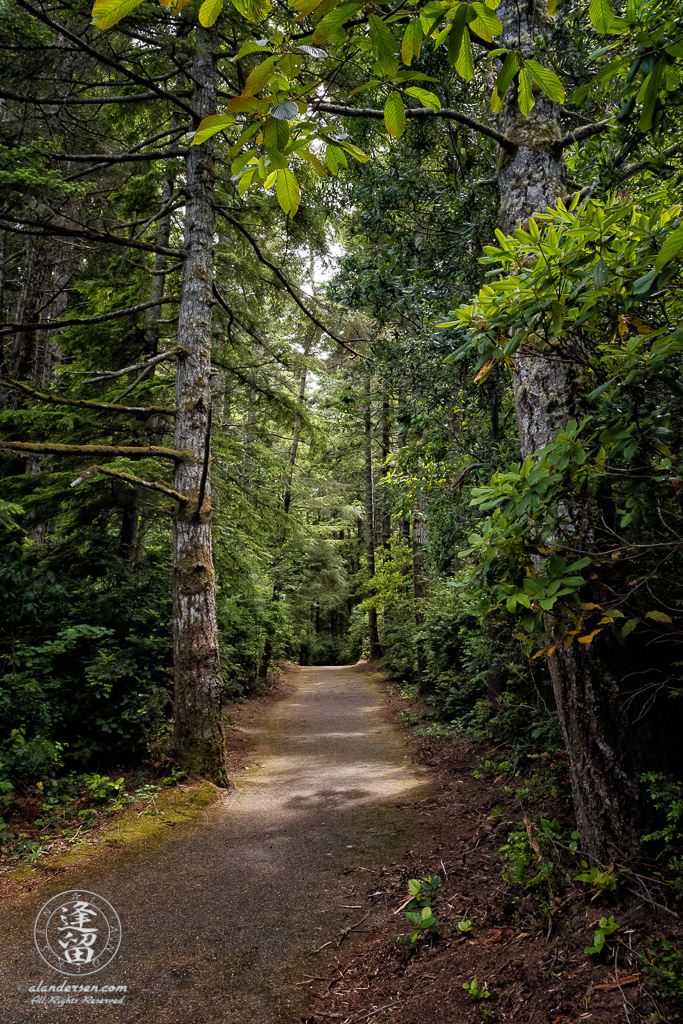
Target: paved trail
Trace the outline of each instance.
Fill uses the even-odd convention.
[[[357,866],[379,866],[404,854],[416,820],[410,804],[424,794],[421,778],[413,772],[401,736],[380,717],[381,692],[370,680],[348,668],[303,668],[294,675],[295,693],[272,708],[261,733],[256,754],[260,766],[221,810],[213,810],[201,824],[142,852],[125,852],[113,861],[86,866],[79,874],[53,879],[0,918],[0,1021],[145,1022],[156,1024],[290,1024],[300,1020],[298,990],[291,984],[306,970],[315,975],[318,959],[309,952],[338,935],[341,928],[358,920],[361,911],[340,909],[340,904],[361,902],[344,897],[354,879],[370,877],[347,872]],[[32,942],[33,921],[44,901],[63,890],[81,887],[109,899],[120,915],[123,933],[121,948],[112,964],[85,981],[129,986],[123,1005],[31,1005],[28,994],[17,993],[17,985],[58,984],[64,977],[42,964]]]

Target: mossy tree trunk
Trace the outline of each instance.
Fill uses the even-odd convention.
[[[177,462],[173,487],[191,499],[177,506],[174,519],[173,572],[175,711],[175,745],[181,765],[222,785],[226,784],[225,747],[221,716],[221,702],[223,689],[217,628],[215,579],[212,556],[209,449],[211,396],[210,391],[214,220],[213,197],[213,142],[191,147],[186,163],[185,258],[182,276],[178,344],[188,351],[177,361],[175,443],[191,455]],[[192,103],[195,125],[216,110],[216,64],[212,52],[212,32],[197,27],[192,73],[195,86]]]
[[[583,850],[596,860],[604,863],[617,853],[627,858],[637,855],[642,831],[638,768],[631,754],[633,743],[620,689],[619,651],[597,642],[595,646],[575,644],[566,650],[559,644],[549,663],[559,717],[567,746],[574,803]],[[515,87],[510,87],[500,118],[500,128],[516,147],[500,154],[498,170],[502,231],[509,232],[567,193],[563,162],[555,144],[560,137],[559,106],[534,88],[536,103],[527,119],[520,114]],[[547,444],[567,421],[581,416],[585,408],[586,389],[580,364],[568,347],[541,350],[530,345],[516,355],[513,383],[522,457],[530,456]],[[535,41],[549,22],[546,5],[503,0],[497,11],[503,25],[503,43],[527,58],[535,56]],[[566,509],[578,535],[590,530],[591,510],[572,508],[569,500]]]

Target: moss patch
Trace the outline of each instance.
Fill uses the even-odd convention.
[[[157,795],[153,806],[141,807],[139,803],[133,805],[68,850],[44,855],[33,865],[24,864],[4,874],[4,878],[23,884],[33,881],[45,873],[61,870],[87,862],[107,848],[121,850],[135,849],[146,843],[162,841],[174,835],[176,828],[186,826],[201,815],[203,809],[223,797],[226,791],[204,780],[160,791]]]

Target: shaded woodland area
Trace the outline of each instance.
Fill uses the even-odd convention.
[[[380,658],[393,678],[430,701],[434,734],[465,729],[503,749],[516,771],[541,756],[564,766],[554,786],[580,853],[598,874],[650,860],[669,896],[682,892],[681,627],[683,544],[681,261],[683,257],[682,12],[679,2],[559,4],[428,2],[393,7],[308,0],[271,7],[267,0],[184,2],[2,0],[0,26],[1,587],[3,596],[1,793],[7,809],[28,794],[59,810],[84,786],[153,760],[227,784],[222,703],[258,693],[282,662],[335,665]]]

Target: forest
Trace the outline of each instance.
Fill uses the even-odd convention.
[[[651,858],[671,892],[683,894],[683,652],[683,431],[683,8],[679,0],[412,0],[378,4],[354,0],[25,0],[0,0],[0,480],[0,589],[6,617],[0,639],[0,797],[8,818],[26,794],[59,800],[155,757],[226,787],[224,704],[262,693],[283,663],[343,666],[370,659],[429,704],[433,733],[464,732],[505,749],[514,762],[561,759],[578,846],[594,872]]]

